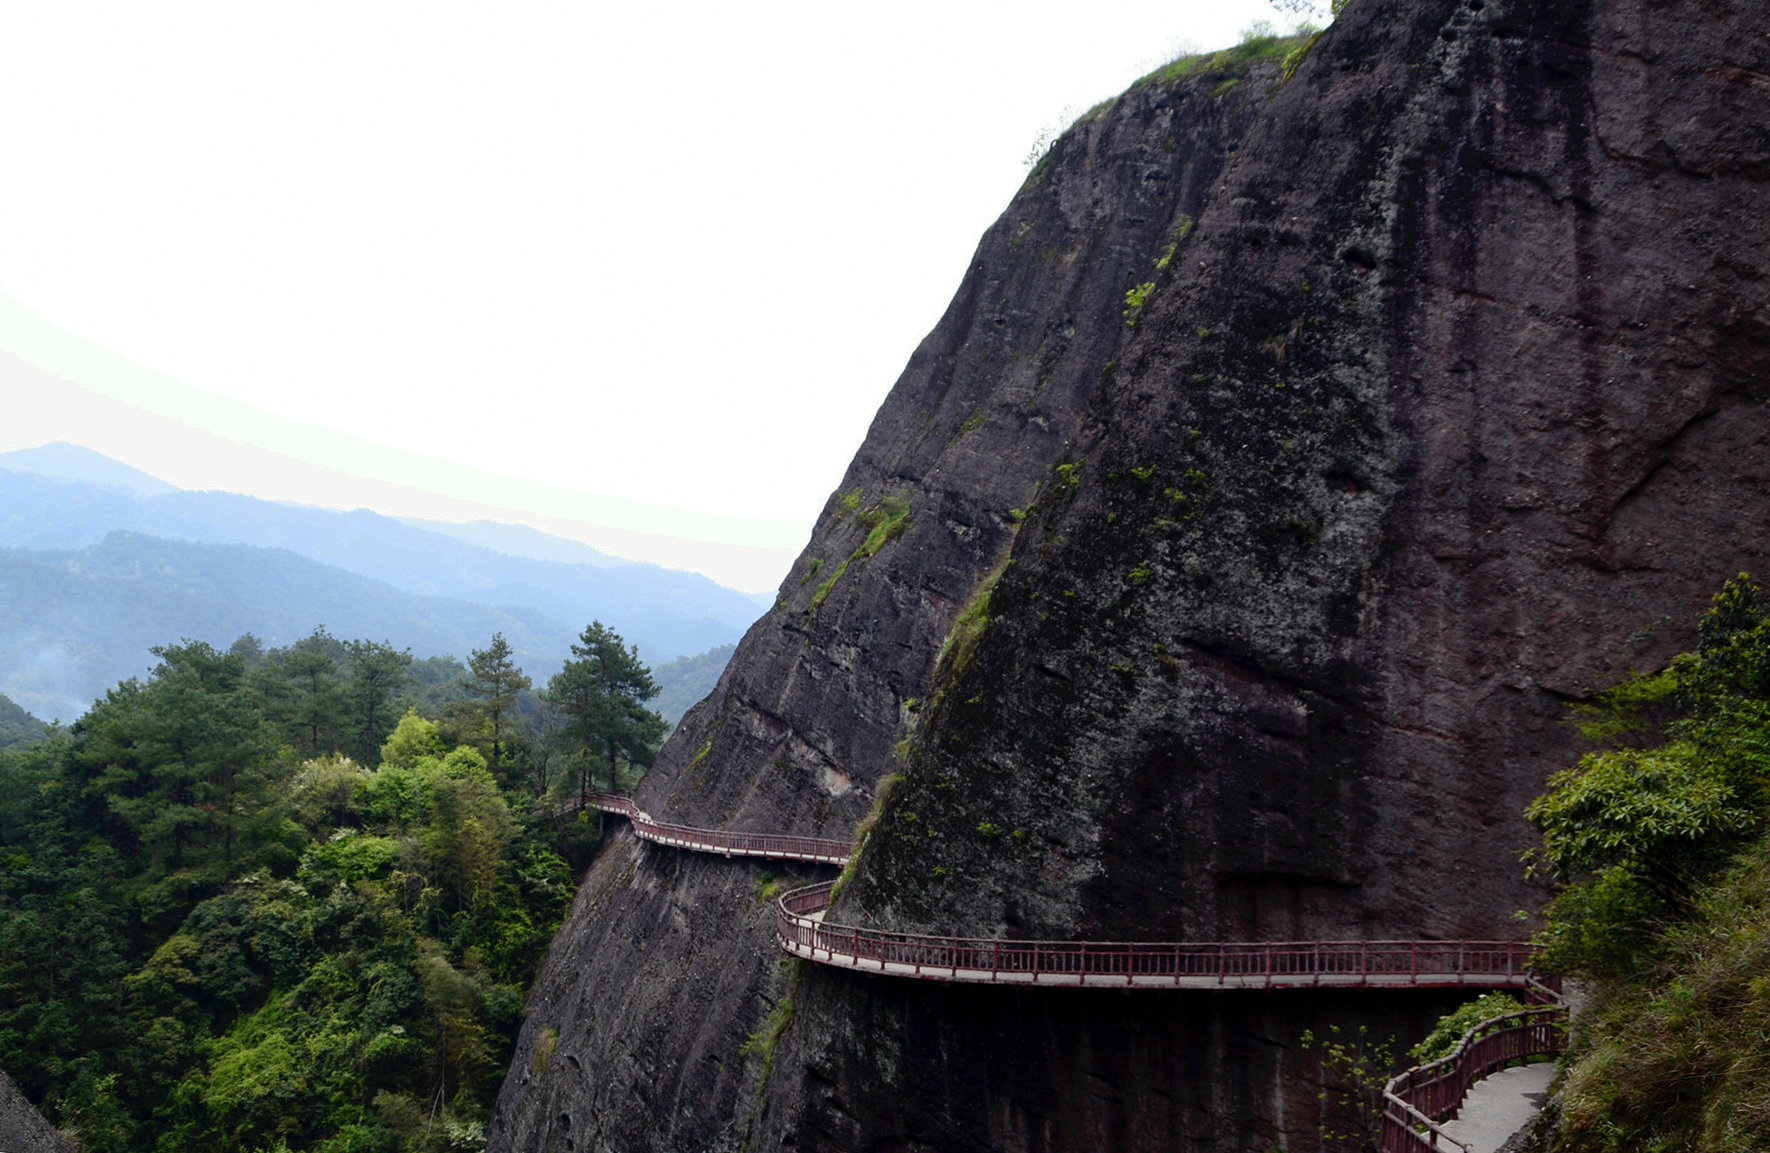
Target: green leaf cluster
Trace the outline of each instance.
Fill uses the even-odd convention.
[[[603,771],[602,787],[615,791],[651,765],[668,729],[662,717],[645,706],[659,691],[648,668],[639,660],[636,646],[626,645],[620,636],[599,622],[592,622],[571,647],[573,657],[549,682],[543,698],[556,719],[555,745],[565,752],[583,790],[596,786],[596,772]]]
[[[1655,942],[1656,965],[1631,979],[1602,981],[1594,987],[1591,1007],[1584,1013],[1562,1088],[1560,1116],[1550,1146],[1555,1151],[1609,1153],[1719,1153],[1770,1148],[1770,1000],[1770,845],[1759,841],[1731,868],[1700,889],[1686,919],[1664,930]]]
[[[1634,679],[1575,712],[1585,734],[1614,741],[1655,740],[1591,752],[1549,781],[1549,791],[1531,804],[1525,814],[1543,835],[1542,846],[1525,856],[1530,871],[1557,878],[1563,885],[1546,911],[1545,962],[1564,970],[1594,976],[1619,976],[1652,959],[1647,942],[1655,925],[1677,921],[1688,913],[1696,888],[1727,866],[1735,854],[1761,834],[1770,805],[1770,620],[1762,591],[1744,574],[1724,587],[1699,624],[1700,645],[1660,672]]]
[[[1422,1065],[1451,1055],[1469,1032],[1478,1025],[1493,1018],[1523,1011],[1528,1007],[1507,993],[1490,993],[1468,1002],[1441,1018],[1430,1033],[1409,1051],[1409,1057],[1414,1064]]]

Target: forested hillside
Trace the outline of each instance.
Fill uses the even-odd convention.
[[[608,628],[592,624],[539,695],[500,636],[463,666],[321,631],[272,649],[247,636],[224,650],[199,641],[159,647],[151,676],[118,684],[68,731],[0,755],[0,1064],[84,1150],[259,1150],[393,1151],[474,1148],[517,1030],[527,989],[598,834],[594,821],[559,806],[585,782],[628,785],[653,757],[665,723],[643,706],[657,691],[633,650]]]
[[[394,638],[424,655],[458,655],[492,632],[504,632],[526,663],[540,668],[563,661],[569,629],[532,611],[492,609],[437,597],[417,597],[280,550],[234,545],[195,545],[118,532],[95,546],[71,552],[0,551],[0,689],[39,714],[68,719],[81,714],[107,685],[150,668],[149,648],[169,638],[186,637],[222,645],[247,632],[274,646],[291,644],[322,624],[338,634]]]
[[[0,751],[44,739],[45,727],[43,723],[7,697],[0,695]]]
[[[536,669],[556,668],[566,659],[570,628],[532,608],[500,608],[437,596],[419,596],[281,550],[240,545],[203,545],[115,532],[93,547],[63,553],[0,549],[0,690],[40,715],[64,719],[79,715],[109,685],[150,668],[149,648],[171,636],[224,644],[248,631],[270,646],[292,644],[321,624],[339,635],[375,635],[428,657],[457,657],[494,632],[505,634],[521,663]],[[693,691],[665,672],[675,701]],[[705,675],[689,675],[690,682],[711,687]],[[692,699],[668,714],[673,721]]]
[[[653,707],[673,724],[691,707],[709,694],[735,651],[735,645],[724,645],[694,656],[685,657],[657,666],[653,673],[661,691]]]

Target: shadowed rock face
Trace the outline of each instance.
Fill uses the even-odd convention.
[[[692,712],[640,792],[650,812],[693,823],[845,835],[884,772],[908,766],[831,917],[969,935],[1166,939],[1516,936],[1511,913],[1539,898],[1517,875],[1524,804],[1575,750],[1559,719],[1566,701],[1689,647],[1694,617],[1725,576],[1761,566],[1770,533],[1770,39],[1770,2],[1356,0],[1281,88],[1270,73],[1218,93],[1215,80],[1141,86],[1075,129],[986,237],[958,298],[889,398],[806,552],[710,699]],[[1314,1060],[1299,1035],[1357,1019],[1406,1035],[1442,1007],[1433,998],[1034,993],[939,988],[784,964],[770,942],[761,867],[639,846],[622,834],[594,866],[540,983],[492,1128],[493,1149],[781,1148],[854,1149],[1310,1148],[1319,1131]],[[1127,318],[1126,290],[1153,285]]]
[[[44,1119],[6,1074],[0,1072],[0,1148],[10,1153],[74,1153],[75,1146]]]

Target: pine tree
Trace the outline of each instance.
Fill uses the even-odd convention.
[[[549,682],[545,698],[550,710],[558,717],[560,741],[579,765],[581,786],[588,789],[593,782],[592,764],[606,763],[609,789],[617,789],[622,765],[650,767],[668,727],[663,718],[643,705],[659,693],[647,667],[639,659],[636,647],[626,646],[620,636],[597,621],[586,628],[572,648],[573,658]]]
[[[476,709],[483,721],[483,731],[489,739],[483,745],[490,769],[495,777],[502,780],[519,730],[518,694],[530,687],[532,682],[512,660],[512,650],[501,634],[496,632],[488,648],[471,652],[470,673],[466,682],[467,691],[477,699]]]

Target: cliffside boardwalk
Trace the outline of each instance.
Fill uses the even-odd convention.
[[[727,856],[749,856],[773,859],[796,860],[844,866],[849,858],[852,848],[847,841],[782,834],[760,834],[698,828],[660,822],[638,808],[628,796],[586,790],[573,807],[597,809],[626,817],[641,838],[669,846]]]
[[[1299,988],[1514,988],[1557,1004],[1479,1023],[1448,1058],[1400,1073],[1384,1087],[1382,1153],[1412,1153],[1416,1150],[1468,1149],[1439,1125],[1454,1115],[1475,1082],[1512,1064],[1561,1052],[1567,1011],[1556,993],[1541,984],[1528,969],[1534,949],[1525,941],[1106,942],[960,938],[824,923],[837,883],[826,882],[793,889],[776,899],[776,938],[784,951],[822,965],[914,979],[1046,987],[1209,990]],[[691,851],[845,865],[852,854],[849,844],[833,839],[706,829],[657,821],[619,793],[584,792],[573,807],[598,809],[628,818],[639,838]]]
[[[776,900],[776,936],[784,951],[821,964],[867,972],[939,981],[1067,987],[1237,989],[1324,987],[1373,988],[1540,988],[1529,973],[1530,944],[1520,941],[1125,942],[980,939],[906,933],[824,923],[835,885],[832,881],[791,890]],[[849,844],[831,839],[705,829],[659,822],[622,795],[587,791],[577,804],[627,817],[640,838],[692,851],[845,865],[851,852]]]
[[[827,924],[821,919],[832,895],[833,882],[793,890],[777,900],[776,933],[783,950],[816,962],[860,971],[943,981],[1048,986],[1165,989],[1254,989],[1316,987],[1403,988],[1468,986],[1474,988],[1529,987],[1530,945],[1515,941],[1121,942],[957,938]]]

